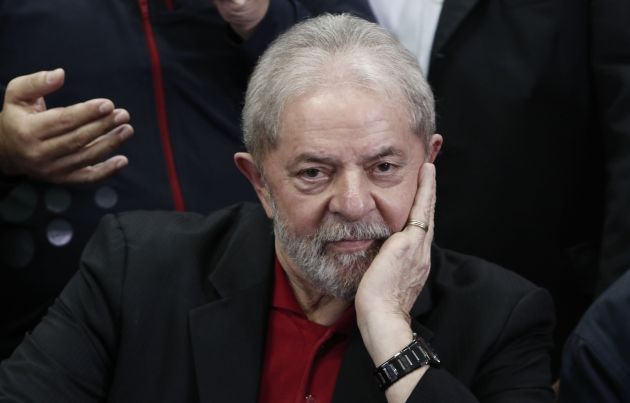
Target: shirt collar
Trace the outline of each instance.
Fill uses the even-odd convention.
[[[285,271],[276,256],[274,271],[274,284],[272,300],[272,309],[285,310],[304,318],[307,318],[296,298]],[[350,334],[356,324],[354,304],[351,304],[342,314],[339,318],[333,325],[329,326],[330,330],[337,333]]]

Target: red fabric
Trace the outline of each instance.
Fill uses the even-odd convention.
[[[259,399],[260,403],[322,403],[331,401],[342,359],[349,340],[349,335],[356,323],[353,304],[345,311],[335,324],[329,327],[309,321],[303,312],[296,299],[280,263],[276,259],[273,297],[268,326],[265,356],[261,377]]]
[[[177,211],[185,211],[186,209],[180,182],[177,173],[170,137],[165,95],[163,83],[163,78],[159,53],[153,30],[149,16],[149,10],[147,0],[138,0],[140,6],[144,30],[149,50],[155,98],[156,111],[160,135],[166,164],[167,172],[175,209]]]

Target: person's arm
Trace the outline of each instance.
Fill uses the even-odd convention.
[[[127,164],[127,159],[123,156],[108,157],[117,147],[134,132],[129,123],[129,113],[123,109],[116,109],[113,103],[106,99],[94,99],[69,106],[47,109],[44,96],[61,88],[64,82],[65,74],[61,68],[51,71],[43,71],[29,75],[16,77],[6,85],[2,109],[0,113],[0,180],[3,184],[0,188],[6,192],[4,183],[21,176],[45,182],[64,184],[70,184],[94,182],[109,176]]]
[[[629,388],[627,386],[628,366],[623,355],[611,356],[610,352],[615,350],[608,351],[592,344],[576,332],[570,336],[565,345],[563,356],[559,398],[559,403],[579,403],[594,402],[621,403],[627,401]]]
[[[428,225],[428,231],[410,224],[387,239],[361,280],[355,298],[355,305],[358,327],[367,350],[376,367],[386,361],[408,344],[412,339],[411,322],[409,312],[426,283],[430,269],[430,255],[434,226],[433,218],[435,203],[435,166],[430,163],[424,163],[420,172],[417,192],[408,218],[422,221]],[[418,382],[426,373],[428,366],[424,366],[410,373],[389,387],[385,392],[388,402],[405,402]]]
[[[534,289],[523,297],[515,304],[503,329],[479,366],[469,390],[444,368],[431,368],[418,384],[408,401],[413,402],[437,401],[469,403],[477,402],[488,403],[507,403],[512,402],[533,403],[554,402],[554,397],[551,387],[550,358],[549,352],[552,346],[552,331],[554,323],[553,303],[549,294],[541,289]]]
[[[552,402],[551,380],[549,351],[552,345],[552,332],[554,321],[554,309],[550,295],[541,289],[535,289],[515,303],[503,329],[479,366],[471,391],[444,369],[422,367],[406,375],[389,387],[385,392],[388,402],[456,401],[461,403],[474,402],[494,403],[515,401],[524,402]],[[424,287],[429,274],[431,245],[433,237],[435,198],[435,167],[427,162],[422,167],[417,194],[409,216],[410,220],[420,220],[429,224],[427,231],[409,224],[401,231],[392,235],[384,244],[360,283],[355,299],[358,326],[366,348],[376,366],[386,361],[413,340],[409,312]]]
[[[630,3],[626,0],[597,0],[592,2],[589,10],[591,39],[589,46],[592,59],[592,74],[595,84],[594,101],[597,108],[599,125],[598,129],[599,135],[594,135],[593,142],[603,144],[605,148],[605,172],[604,221],[599,266],[598,292],[602,291],[630,267],[630,249],[628,241],[630,237],[630,55]]]
[[[511,402],[534,403],[554,402],[554,396],[551,386],[550,359],[549,352],[552,345],[552,330],[554,321],[552,300],[548,293],[540,289],[535,289],[521,298],[515,305],[501,333],[492,347],[486,354],[487,358],[481,362],[473,383],[469,388],[463,384],[445,368],[428,368],[425,373],[420,372],[407,380],[413,373],[394,384],[391,389],[401,382],[407,382],[398,386],[412,389],[407,400],[390,400],[388,394],[388,401],[405,401],[411,403],[433,402],[484,403],[507,403]]]
[[[39,325],[24,340],[11,357],[0,363],[0,401],[23,402],[104,402],[115,359],[118,337],[121,292],[125,269],[126,249],[123,234],[114,216],[104,218],[98,230],[88,244],[83,255],[80,269],[67,286]]]
[[[630,272],[626,272],[623,276],[607,289],[592,305],[586,312],[564,346],[560,378],[559,403],[580,403],[595,402],[618,403],[630,401],[630,351],[628,342],[630,338]]]

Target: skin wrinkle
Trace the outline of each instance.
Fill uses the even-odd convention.
[[[327,218],[313,235],[300,235],[289,229],[285,219],[272,202],[274,231],[281,245],[289,258],[299,268],[309,284],[322,294],[332,296],[341,300],[348,301],[353,299],[360,280],[379,250],[384,240],[391,235],[391,231],[381,219],[375,222],[348,222],[338,221],[333,218]],[[368,249],[347,253],[339,253],[330,249],[330,243],[342,240],[375,240]]]
[[[351,301],[361,279],[383,242],[393,232],[403,228],[417,185],[417,172],[426,153],[421,141],[408,127],[405,111],[383,103],[373,91],[359,90],[352,85],[333,91],[329,88],[294,99],[283,116],[278,147],[268,154],[264,162],[265,169],[264,192],[271,207],[279,249],[287,255],[287,273],[291,283],[308,296],[300,301],[305,312],[314,311],[329,302],[331,295],[342,301]],[[367,222],[377,226],[367,231],[377,240],[365,250],[341,254],[326,244],[341,238],[331,227],[353,239]],[[312,223],[317,226],[306,228],[290,213],[300,201],[292,209],[286,202],[287,191],[298,199],[309,198],[321,200],[323,208],[317,208],[319,218]],[[300,171],[305,167],[312,167],[330,176],[310,190],[301,185]],[[393,164],[392,173],[376,179],[370,176],[373,165],[382,162]],[[362,99],[365,107],[357,107],[356,99]],[[394,190],[402,186],[406,191],[400,194]],[[286,162],[276,165],[284,159],[280,155],[287,155]],[[389,197],[382,192],[386,189],[391,189]],[[394,210],[397,218],[392,221]]]

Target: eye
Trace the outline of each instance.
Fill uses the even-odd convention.
[[[307,168],[309,169],[302,170],[300,173],[301,176],[308,179],[316,179],[321,175],[321,171],[319,169],[313,168]]]
[[[303,192],[314,192],[324,187],[329,182],[332,172],[325,167],[306,167],[294,173],[295,182],[295,186]]]
[[[383,173],[391,171],[393,169],[393,165],[391,163],[385,162],[383,163],[381,163],[376,166],[376,170],[381,173]]]

